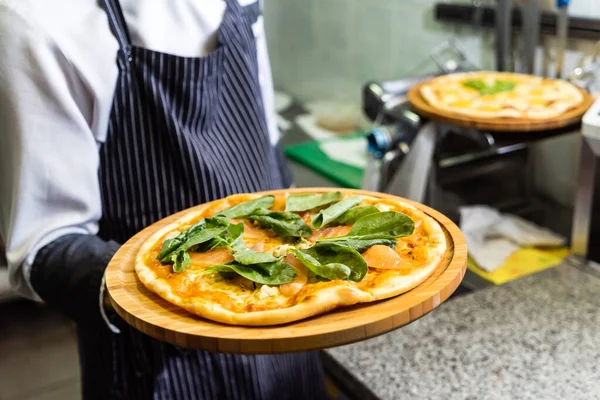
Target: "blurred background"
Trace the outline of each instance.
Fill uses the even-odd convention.
[[[587,139],[582,129],[595,133],[600,124],[600,113],[559,129],[519,132],[491,132],[432,122],[412,110],[405,97],[412,86],[440,74],[479,70],[513,71],[551,77],[557,76],[556,59],[564,52],[564,63],[560,76],[596,96],[600,89],[600,0],[574,0],[558,8],[557,1],[517,1],[493,0],[455,1],[413,0],[264,0],[264,30],[267,40],[276,94],[275,103],[283,144],[298,186],[334,186],[377,190],[412,198],[444,212],[465,230],[465,221],[502,221],[517,233],[508,239],[515,248],[499,253],[488,266],[471,258],[466,278],[438,320],[436,313],[403,329],[366,342],[323,352],[332,398],[428,398],[519,398],[557,398],[559,393],[571,399],[600,398],[600,351],[594,337],[599,325],[600,283],[594,261],[600,259],[595,219],[596,165],[593,150],[584,161],[580,155]],[[79,399],[79,377],[75,330],[69,321],[46,307],[15,298],[9,289],[5,258],[0,261],[0,400]],[[430,144],[418,142],[427,125],[436,131]],[[412,184],[395,178],[411,170]],[[425,162],[409,161],[416,151]],[[557,392],[550,390],[559,379],[563,384]],[[494,243],[480,251],[489,255]],[[574,236],[583,238],[574,250]],[[497,343],[515,342],[507,349]],[[567,24],[564,36],[557,27]],[[427,347],[435,339],[438,348]]]

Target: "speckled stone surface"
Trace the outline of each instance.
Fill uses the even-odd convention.
[[[421,319],[396,331],[359,343],[328,350],[329,354],[381,399],[570,399],[600,399],[600,278],[570,265],[565,264],[503,286],[491,288],[451,300]]]

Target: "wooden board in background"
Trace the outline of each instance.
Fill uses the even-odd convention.
[[[329,313],[285,325],[264,327],[249,327],[225,325],[198,317],[170,303],[151,292],[140,282],[134,270],[135,258],[143,242],[157,230],[183,216],[187,210],[164,219],[148,227],[136,235],[120,248],[111,261],[106,271],[106,283],[111,302],[119,315],[137,329],[157,339],[184,347],[229,353],[268,354],[313,350],[327,348],[364,340],[390,331],[416,320],[434,309],[449,297],[459,285],[466,271],[467,255],[466,242],[458,227],[449,219],[433,209],[401,198],[401,200],[414,205],[435,219],[443,226],[448,244],[448,248],[442,261],[426,281],[405,294],[386,300],[341,308]],[[336,190],[383,198],[399,199],[395,196],[365,191],[325,188],[288,189],[294,193],[331,191]],[[280,190],[260,194],[274,194],[284,192]]]
[[[456,126],[472,128],[489,131],[510,132],[531,132],[562,128],[571,125],[581,122],[583,115],[594,102],[593,97],[588,93],[581,90],[584,99],[578,106],[557,117],[542,120],[519,118],[482,118],[472,117],[437,109],[431,106],[422,96],[420,92],[421,87],[429,81],[425,81],[412,87],[407,97],[414,111],[418,114],[436,121],[451,124]]]

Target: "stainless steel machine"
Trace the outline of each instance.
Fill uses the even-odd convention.
[[[532,194],[531,175],[523,172],[530,170],[529,146],[520,140],[505,140],[498,144],[493,135],[488,132],[433,123],[411,111],[406,96],[411,87],[436,75],[425,75],[388,82],[370,82],[363,87],[363,107],[366,114],[373,122],[373,128],[367,137],[369,161],[364,177],[363,189],[387,192],[429,204],[453,218],[458,220],[458,207],[465,204],[480,203],[491,204],[499,208],[512,211],[527,204]],[[452,39],[435,48],[431,57],[440,69],[439,74],[476,70],[475,66],[469,63],[463,51]],[[420,152],[419,157],[415,156],[415,151]]]
[[[600,99],[588,111],[583,118],[582,131],[582,143],[580,155],[579,180],[575,201],[572,236],[572,252],[586,261],[592,261],[592,265],[600,266],[600,186],[599,182],[600,176],[598,172],[600,167]]]

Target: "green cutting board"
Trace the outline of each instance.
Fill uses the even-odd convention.
[[[363,169],[334,161],[329,158],[319,147],[319,142],[313,141],[309,141],[303,143],[284,147],[285,154],[288,158],[300,163],[344,187],[358,189],[362,186]],[[354,134],[346,137],[349,138],[354,138],[359,135],[364,134]],[[335,141],[340,139],[331,139]]]

